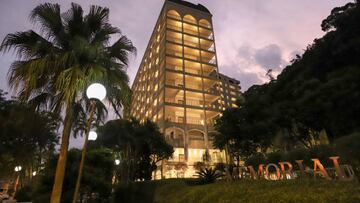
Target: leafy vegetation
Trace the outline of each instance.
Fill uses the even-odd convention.
[[[18,101],[14,99],[6,99],[5,94],[0,89],[0,169],[0,178],[7,179],[11,179],[15,166],[21,165],[23,169],[22,174],[27,182],[32,178],[32,171],[36,171],[43,167],[43,162],[54,152],[56,144],[58,143],[58,136],[56,132],[59,124],[59,117],[47,111],[37,111],[29,105]]]
[[[360,50],[360,2],[355,2],[333,9],[331,13],[322,23],[322,28],[326,33],[322,38],[314,40],[313,44],[309,45],[303,55],[295,58],[290,65],[286,67],[276,79],[272,78],[271,82],[261,85],[255,85],[249,88],[237,102],[239,107],[226,110],[221,118],[217,121],[216,128],[219,134],[215,135],[214,145],[221,149],[226,149],[234,161],[238,162],[258,152],[263,153],[271,151],[281,151],[286,152],[296,148],[313,148],[320,144],[336,143],[337,139],[359,131],[360,121],[360,60],[359,56]]]
[[[218,178],[222,177],[222,174],[215,169],[211,168],[201,168],[200,170],[196,172],[197,175],[200,179],[200,183],[205,184],[214,183]]]
[[[88,202],[108,202],[111,194],[112,184],[112,179],[114,166],[113,161],[113,156],[110,150],[106,149],[95,149],[88,152],[84,168],[84,172],[82,180],[83,186],[80,191],[81,199],[87,199]],[[43,171],[42,169],[33,180],[32,183],[24,187],[16,193],[21,197],[15,197],[18,198],[23,199],[28,201],[29,199],[36,203],[49,202],[54,179],[55,172],[58,155],[52,155]],[[69,150],[68,158],[68,162],[65,175],[63,193],[61,202],[71,202],[75,188],[76,177],[78,173],[79,161],[81,155],[81,151],[76,149]]]
[[[121,120],[115,120],[109,121],[103,126],[99,127],[99,136],[97,142],[100,145],[112,149],[117,155],[118,159],[120,159],[120,163],[117,174],[120,181],[125,182],[137,180],[151,180],[152,174],[157,168],[159,162],[172,156],[173,151],[173,147],[166,142],[163,135],[160,132],[156,124],[148,120],[144,124],[140,124],[139,121],[133,119],[129,120]]]
[[[66,165],[66,159],[71,131],[80,111],[76,111],[78,106],[89,107],[89,105],[79,103],[86,102],[85,91],[90,84],[96,82],[102,83],[107,88],[107,99],[117,114],[122,106],[129,106],[130,91],[126,70],[129,54],[134,53],[135,48],[129,39],[121,34],[120,30],[109,23],[109,9],[97,6],[91,6],[88,13],[84,16],[84,11],[80,5],[73,3],[68,11],[62,13],[59,4],[44,3],[37,6],[31,11],[30,20],[40,28],[38,32],[31,30],[9,34],[4,39],[0,47],[0,51],[6,52],[12,49],[16,51],[18,58],[11,66],[9,72],[9,84],[17,93],[21,101],[30,103],[39,108],[45,108],[59,115],[64,111],[60,153],[56,173],[52,201],[56,202],[60,201],[62,186]],[[110,41],[112,35],[117,34],[120,38]],[[82,111],[88,112],[88,108]]]

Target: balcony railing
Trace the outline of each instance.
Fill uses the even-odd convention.
[[[169,69],[178,71],[182,71],[183,70],[182,66],[175,65],[169,64],[168,64],[165,66]]]
[[[216,123],[217,122],[213,119],[208,119],[207,122],[207,126],[214,126]]]
[[[216,58],[214,57],[211,58],[207,57],[202,57],[202,62],[204,62],[215,65],[216,63]]]
[[[172,29],[178,31],[182,31],[182,28],[181,27],[169,24],[167,24],[167,28]]]
[[[200,57],[195,55],[189,54],[184,53],[184,57],[190,59],[199,61],[197,60],[200,60]]]
[[[165,101],[169,103],[180,104],[184,104],[184,100],[181,98],[165,98]]]
[[[184,117],[178,116],[166,116],[166,120],[170,122],[179,123],[184,123]]]
[[[216,51],[215,50],[215,48],[213,44],[212,46],[207,48],[207,46],[203,45],[201,45],[201,49],[212,52]]]
[[[202,107],[203,105],[203,101],[201,100],[187,99],[186,100],[186,105],[195,106]]]
[[[203,119],[202,119],[198,117],[187,117],[186,122],[187,120],[187,124],[202,125],[204,125],[204,123]]]
[[[172,37],[167,37],[167,40],[173,42],[181,44],[182,43],[182,39],[180,39]]]
[[[173,56],[182,57],[182,52],[171,50],[167,49],[166,52],[166,54]]]
[[[220,91],[214,88],[208,88],[210,89],[205,89],[205,92],[217,95],[221,94],[220,93]]]
[[[190,89],[201,90],[202,90],[202,87],[201,83],[196,83],[186,82],[186,83],[185,87]]]
[[[185,40],[184,39],[184,44],[189,46],[198,48],[199,46],[199,44],[197,43]]]
[[[200,36],[207,39],[212,40],[214,39],[213,34],[208,35],[208,34],[200,32]]]
[[[185,72],[197,75],[201,75],[201,70],[189,69],[191,68],[185,68]]]
[[[194,30],[184,28],[184,33],[186,33],[194,35],[198,35],[198,32]]]
[[[175,80],[177,81],[171,80],[167,80],[166,83],[166,85],[169,85],[179,87],[183,87],[183,84],[181,80]]]

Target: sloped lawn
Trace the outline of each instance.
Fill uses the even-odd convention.
[[[166,203],[179,202],[188,203],[193,202],[197,203],[204,202],[227,202],[231,203],[236,202],[253,202],[257,203],[270,202],[292,202],[296,203],[301,202],[346,202],[355,203],[360,202],[360,184],[355,182],[312,181],[302,181],[298,180],[286,181],[246,181],[224,182],[224,181],[206,185],[191,185],[191,180],[181,179],[165,180],[142,182],[119,186],[116,190],[114,202],[153,202]]]

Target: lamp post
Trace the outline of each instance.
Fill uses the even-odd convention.
[[[91,123],[94,115],[96,106],[96,102],[95,99],[100,100],[100,101],[104,99],[106,95],[106,91],[105,87],[101,84],[97,83],[93,83],[95,84],[92,84],[87,88],[86,93],[87,96],[90,100],[90,114],[89,118],[87,122],[87,125],[85,133],[85,139],[82,151],[81,160],[79,168],[79,172],[78,175],[74,194],[73,199],[73,203],[76,203],[77,201],[78,194],[80,189],[81,180],[83,171],[84,163],[87,149],[88,141],[91,140],[96,140],[97,135],[96,132],[90,131],[91,127]]]
[[[113,173],[112,184],[116,184],[117,182],[117,175],[116,168]],[[115,159],[114,163],[116,167],[117,168],[120,164],[120,159]]]
[[[14,198],[16,193],[19,182],[20,176],[20,172],[22,169],[23,168],[19,165],[18,167],[17,165],[14,169],[14,170],[17,175],[16,181],[14,185],[14,187],[13,198]]]

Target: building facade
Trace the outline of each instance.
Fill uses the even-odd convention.
[[[236,98],[240,95],[240,82],[236,80],[219,73],[217,63],[216,50],[211,13],[203,6],[179,0],[165,0],[164,4],[150,39],[132,87],[133,94],[130,115],[144,122],[147,118],[157,123],[160,129],[164,134],[167,141],[173,146],[175,151],[171,160],[167,160],[162,166],[162,174],[166,177],[192,177],[195,173],[194,166],[196,162],[201,162],[205,159],[212,164],[225,161],[225,153],[212,147],[211,133],[215,133],[214,123],[224,109],[234,106]]]

